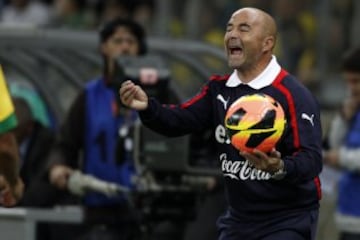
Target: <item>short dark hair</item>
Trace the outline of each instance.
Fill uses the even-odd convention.
[[[344,54],[341,67],[342,71],[356,72],[360,73],[360,48],[358,47],[356,48],[348,50],[345,54]]]
[[[110,21],[106,23],[101,27],[99,32],[100,42],[102,43],[109,39],[114,33],[117,28],[121,26],[125,27],[135,36],[138,41],[139,47],[139,55],[143,55],[147,53],[146,36],[145,32],[142,26],[134,21],[130,19],[118,18],[115,19]]]

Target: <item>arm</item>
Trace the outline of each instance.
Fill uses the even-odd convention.
[[[320,117],[320,111],[318,105],[312,95],[307,91],[300,88],[291,95],[287,93],[286,98],[289,106],[288,110],[287,129],[282,137],[281,142],[277,145],[278,149],[273,149],[270,153],[266,154],[260,151],[256,150],[252,153],[241,152],[240,154],[249,160],[256,168],[273,174],[273,178],[278,180],[283,179],[293,183],[297,183],[312,180],[318,176],[322,169],[322,150],[321,145],[322,139]]]
[[[19,163],[19,159],[18,148],[15,138],[12,132],[8,132],[6,133],[0,134],[0,175],[3,175],[5,179],[9,184],[11,186],[15,186],[18,180]]]
[[[329,132],[329,138],[330,150],[324,153],[324,162],[336,167],[340,167],[352,171],[360,171],[360,163],[359,159],[360,149],[358,148],[349,148],[343,145],[344,138],[348,128],[348,120],[346,120],[344,114],[338,114],[334,119],[331,124]]]
[[[0,183],[1,197],[0,201],[3,206],[8,207],[14,206],[20,199],[23,194],[24,186],[22,181],[19,176],[19,157],[17,144],[14,136],[12,132],[0,134]]]
[[[351,171],[360,171],[360,163],[359,159],[360,153],[360,149],[350,149],[345,147],[341,147],[338,152],[337,155],[338,159],[338,163],[337,164],[341,167]]]
[[[85,111],[85,92],[82,92],[75,100],[75,101],[71,106],[67,117],[60,130],[54,145],[50,153],[49,160],[49,178],[51,183],[60,188],[63,189],[67,186],[67,180],[69,176],[72,172],[74,168],[79,168],[78,158],[80,150],[83,148],[84,135]]]
[[[329,142],[330,148],[337,148],[341,146],[343,142],[344,138],[348,128],[348,122],[339,114],[335,116],[335,117],[331,123],[330,129],[329,132]]]
[[[290,100],[289,109],[291,118],[289,120],[291,134],[285,137],[284,145],[292,144],[293,146],[292,154],[283,157],[284,167],[287,173],[286,180],[292,182],[299,182],[311,180],[318,177],[322,169],[322,130],[320,118],[320,109],[316,101],[309,91],[299,89],[299,90],[292,92],[293,96],[293,103],[294,108],[292,109]]]
[[[208,119],[212,120],[212,103],[209,91],[209,84],[205,85],[202,89],[200,93],[188,101],[180,105],[172,105],[168,106],[162,105],[154,99],[149,99],[141,88],[128,81],[123,84],[120,90],[121,101],[127,106],[128,106],[139,111],[140,117],[144,125],[161,134],[168,136],[179,136],[198,131],[209,127],[213,123]]]

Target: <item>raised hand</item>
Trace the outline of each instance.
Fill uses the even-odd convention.
[[[148,106],[148,97],[147,95],[140,86],[134,84],[132,81],[128,80],[122,84],[120,90],[119,89],[120,97],[120,98],[123,104],[128,107],[137,110],[145,110]]]

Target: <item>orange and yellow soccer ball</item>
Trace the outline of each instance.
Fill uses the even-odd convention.
[[[227,111],[225,118],[225,125],[229,137],[233,146],[240,151],[251,152],[255,149],[265,152],[270,152],[275,146],[281,137],[285,129],[286,121],[284,111],[281,105],[271,97],[265,94],[253,94],[247,95],[241,97],[233,103]]]

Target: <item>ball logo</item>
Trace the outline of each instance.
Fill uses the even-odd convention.
[[[233,146],[241,151],[251,152],[255,148],[264,152],[269,152],[274,147],[281,137],[286,125],[285,115],[283,109],[279,103],[271,97],[265,94],[252,94],[243,96],[234,102],[227,111],[225,118],[225,126],[229,137]]]

